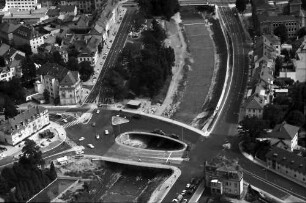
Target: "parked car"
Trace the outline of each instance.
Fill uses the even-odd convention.
[[[141,115],[137,114],[135,114],[131,117],[135,119],[140,119],[141,117]]]
[[[109,135],[109,131],[107,130],[104,131],[105,135]]]
[[[65,123],[69,122],[65,119],[63,119],[63,122]]]
[[[179,136],[175,134],[171,134],[170,137],[175,139],[179,139]]]
[[[87,146],[92,149],[94,148],[94,145],[90,144],[87,145]]]
[[[151,132],[152,133],[153,133],[161,135],[165,135],[165,133],[160,129],[156,129]]]
[[[96,125],[96,123],[94,121],[92,124],[92,127],[95,127]]]
[[[86,140],[84,139],[86,138],[82,137],[78,139],[80,140],[78,141],[81,141]]]
[[[100,139],[100,135],[98,133],[96,136],[96,139]]]
[[[98,115],[100,112],[99,108],[96,112]]]

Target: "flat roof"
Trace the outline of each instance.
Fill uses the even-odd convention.
[[[130,100],[127,104],[127,105],[134,106],[140,106],[141,105],[141,101],[137,100]]]

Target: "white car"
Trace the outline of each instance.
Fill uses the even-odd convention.
[[[82,137],[78,139],[80,140],[78,141],[81,141],[86,140],[84,139],[86,138]]]
[[[109,135],[109,131],[107,130],[104,131],[105,135]]]
[[[90,144],[87,145],[87,146],[92,149],[94,148],[94,145]]]
[[[100,135],[98,133],[96,136],[96,139],[100,139]]]
[[[100,112],[99,108],[96,112],[98,115]]]
[[[65,123],[69,122],[65,119],[63,119],[63,122]]]

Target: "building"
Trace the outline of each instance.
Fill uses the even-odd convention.
[[[21,141],[37,132],[44,127],[50,123],[48,110],[44,108],[39,106],[35,106],[28,109],[14,117],[7,120],[1,122],[0,125],[0,141],[11,145],[15,145],[21,142]]]
[[[4,10],[7,10],[13,8],[19,8],[21,10],[31,10],[35,9],[34,10],[38,7],[40,7],[39,3],[38,5],[38,0],[6,0],[6,4],[5,5]]]
[[[90,13],[95,9],[94,6],[94,2],[91,0],[61,0],[60,3],[62,5],[71,5],[76,6],[78,10],[82,13]]]
[[[14,77],[15,73],[15,69],[12,67],[13,68],[7,67],[0,67],[0,81],[8,81],[12,79]]]
[[[299,156],[294,153],[288,151],[281,148],[276,147],[272,147],[272,149],[266,154],[267,166],[268,168],[276,171],[286,176],[293,181],[297,181],[301,183],[306,184],[306,158],[301,156]]]
[[[44,37],[41,35],[36,31],[35,31],[33,27],[25,26],[26,25],[22,25],[16,29],[13,33],[13,39],[15,46],[22,46],[26,44],[30,46],[33,53],[37,53],[38,52],[37,50],[40,45],[44,44]]]
[[[81,103],[81,97],[82,87],[78,72],[76,71],[68,71],[65,77],[61,80],[59,84],[59,88],[60,104],[63,105],[74,105],[79,103],[80,101]]]
[[[241,198],[243,191],[243,172],[241,167],[236,163],[231,160],[227,160],[223,157],[216,157],[209,162],[205,162],[204,169],[205,186],[209,188],[212,194],[219,195],[225,194],[226,195]]]
[[[42,9],[32,10],[27,10],[11,9],[7,12],[5,14],[2,19],[2,22],[5,22],[17,24],[22,23],[30,25],[36,24],[48,19],[49,18],[47,14],[48,9],[46,8],[40,8]]]
[[[248,98],[243,106],[244,112],[245,110],[245,115],[243,116],[251,117],[256,116],[254,117],[262,118],[263,114],[264,106],[264,101],[263,97],[255,93]]]
[[[38,73],[41,79],[41,83],[44,89],[48,90],[51,98],[54,99],[59,98],[62,105],[73,105],[79,103],[81,99],[81,83],[78,72],[74,71],[70,71],[64,67],[61,66],[55,63],[47,63],[43,65],[38,69]]]
[[[86,35],[75,35],[74,41],[73,43],[78,51],[80,52],[77,58],[79,63],[83,62],[84,61],[88,61],[93,65],[95,65],[97,61],[98,57],[98,46],[101,42],[102,41],[101,37]]]
[[[58,6],[59,12],[60,16],[61,15],[76,16],[77,14],[77,7],[74,5],[60,5]]]
[[[12,23],[9,23],[5,22],[0,24],[0,38],[2,41],[3,42],[10,44],[14,43],[13,42],[13,32],[21,25],[16,25]]]
[[[296,52],[296,57],[292,61],[295,68],[295,80],[293,81],[306,82],[306,38],[304,38],[304,40],[302,44],[300,46]]]
[[[263,40],[262,40],[265,45],[271,47],[273,47],[275,52],[276,52],[276,56],[279,56],[281,53],[281,43],[279,37],[278,37],[273,34],[266,34],[262,35]]]

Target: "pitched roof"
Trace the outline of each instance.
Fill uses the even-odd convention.
[[[1,23],[0,26],[0,31],[8,34],[13,32],[20,26],[21,26],[20,24],[16,25],[11,23],[3,22],[5,23]]]
[[[248,109],[258,109],[262,110],[264,107],[264,100],[257,95],[258,94],[254,94],[248,98],[245,104],[245,108]]]
[[[271,133],[267,133],[267,136],[271,138],[275,138],[289,140],[293,139],[296,134],[297,134],[300,128],[299,127],[288,124],[286,122],[282,122],[284,123],[278,124],[276,125]]]
[[[21,37],[28,40],[35,38],[38,34],[38,32],[36,32],[32,27],[24,26],[26,25],[22,25],[14,31],[14,34],[19,36],[20,37]]]
[[[266,38],[273,44],[280,44],[280,40],[279,37],[276,36],[272,34],[265,34],[262,36]]]
[[[58,7],[61,13],[62,12],[74,12],[75,8],[75,6],[73,5],[59,5]]]
[[[68,71],[68,69],[64,67],[59,65],[56,63],[47,63],[43,65],[37,70],[38,74],[43,75],[47,75],[56,79],[58,79],[58,81],[62,81],[63,79],[66,75]]]
[[[65,86],[65,85],[69,86],[73,85],[78,82],[79,78],[78,73],[77,71],[68,71],[65,77],[60,81],[60,85]]]
[[[275,162],[281,165],[282,165],[299,172],[305,175],[306,173],[306,158],[304,157],[299,156],[293,153],[288,151],[281,148],[276,147],[272,147],[270,151],[266,154],[266,158],[272,160],[277,161]]]
[[[59,16],[59,9],[55,8],[56,9],[49,9],[46,15],[51,16]]]
[[[9,51],[10,47],[10,46],[4,43],[2,43],[0,47],[0,56],[3,56]]]
[[[7,134],[13,133],[12,132],[17,129],[15,129],[15,126],[20,126],[21,124],[21,122],[27,122],[29,118],[30,120],[34,118],[35,118],[36,115],[44,111],[46,109],[40,106],[35,106],[33,107],[32,107],[19,114],[13,118],[11,118],[5,121],[0,124],[0,130]]]

